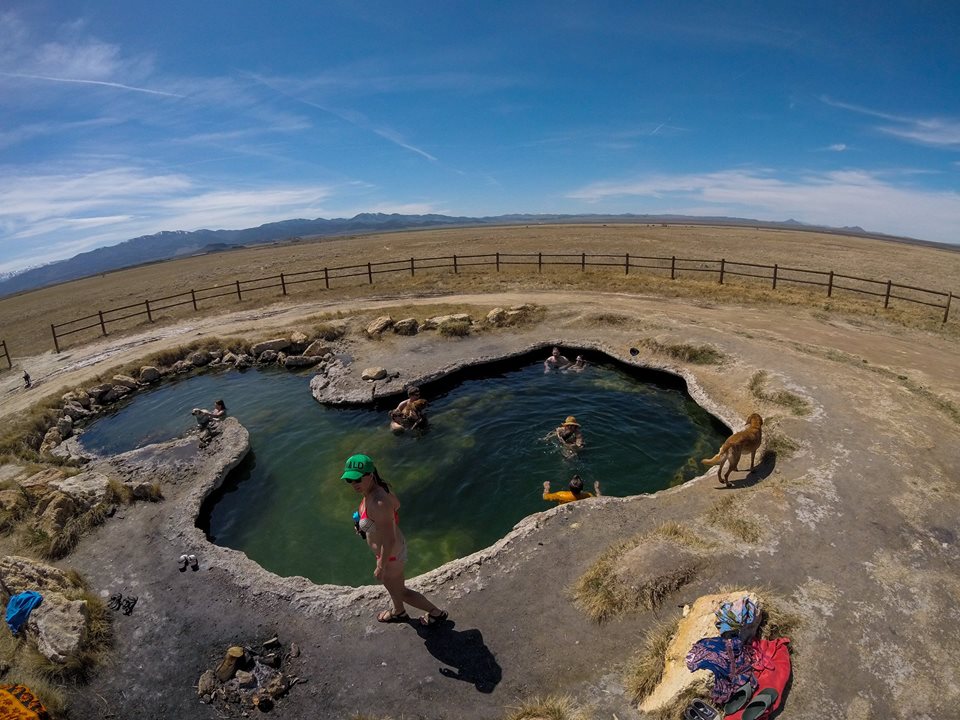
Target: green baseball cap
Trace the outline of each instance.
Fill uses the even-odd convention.
[[[356,454],[347,459],[341,479],[346,480],[357,480],[367,474],[373,473],[376,469],[373,461],[369,456],[362,454]]]

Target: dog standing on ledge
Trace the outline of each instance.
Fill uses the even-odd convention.
[[[719,464],[718,471],[718,478],[722,484],[727,485],[731,471],[737,470],[740,457],[743,452],[749,451],[751,455],[750,471],[754,469],[756,452],[762,442],[762,430],[763,420],[759,414],[753,413],[747,419],[747,428],[734,434],[724,442],[719,451],[714,457],[702,459],[703,464],[710,466]],[[728,463],[726,476],[723,475],[724,462]]]

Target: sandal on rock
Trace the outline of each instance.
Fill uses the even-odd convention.
[[[192,571],[196,571],[199,569],[198,558],[192,554],[187,557],[189,564]]]
[[[448,614],[446,611],[440,610],[436,616],[430,613],[420,618],[420,621],[423,626],[430,627],[435,626],[444,622],[448,619]]]
[[[392,623],[409,621],[409,615],[405,610],[400,612],[399,613],[393,610],[385,610],[377,615],[377,621],[383,623]]]
[[[181,572],[185,572],[187,568],[188,564],[188,557],[185,553],[179,557],[178,561],[179,571]]]

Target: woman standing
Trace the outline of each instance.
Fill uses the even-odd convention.
[[[447,612],[440,609],[419,593],[405,586],[404,567],[408,556],[405,539],[399,528],[399,501],[379,474],[372,459],[368,455],[358,454],[347,459],[341,479],[351,483],[355,491],[363,496],[358,512],[357,531],[364,538],[376,557],[374,576],[386,587],[394,606],[376,615],[379,622],[401,622],[410,620],[404,605],[408,605],[427,612],[419,619],[422,625],[431,626],[444,622],[448,616]]]

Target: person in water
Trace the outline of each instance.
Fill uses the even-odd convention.
[[[585,369],[587,365],[585,360],[582,355],[577,355],[575,361],[565,369],[570,372],[580,372]]]
[[[559,370],[565,368],[571,364],[568,358],[562,355],[558,347],[553,347],[551,354],[544,362],[545,373],[553,369]]]
[[[408,390],[408,397],[400,403],[395,409],[390,411],[389,415],[391,422],[390,426],[393,431],[397,432],[426,426],[426,411],[427,401],[422,399],[419,387],[411,386]]]
[[[377,620],[384,623],[409,621],[409,616],[404,606],[408,605],[426,612],[419,620],[423,626],[433,626],[444,622],[448,616],[447,612],[439,608],[421,594],[405,586],[404,568],[407,557],[407,549],[405,539],[399,528],[399,500],[379,474],[372,459],[368,455],[356,454],[347,459],[341,479],[351,484],[356,493],[363,495],[356,518],[356,530],[366,541],[376,558],[374,577],[384,585],[393,603],[393,608],[384,610],[377,615]]]
[[[584,447],[584,441],[581,429],[574,416],[568,416],[564,422],[555,430],[555,434],[560,443],[563,448],[571,450],[578,450]]]
[[[593,497],[601,497],[599,481],[594,481],[594,493],[587,492],[583,491],[583,479],[577,474],[572,477],[568,485],[568,490],[554,493],[550,493],[550,482],[546,481],[543,485],[543,499],[561,504]]]

